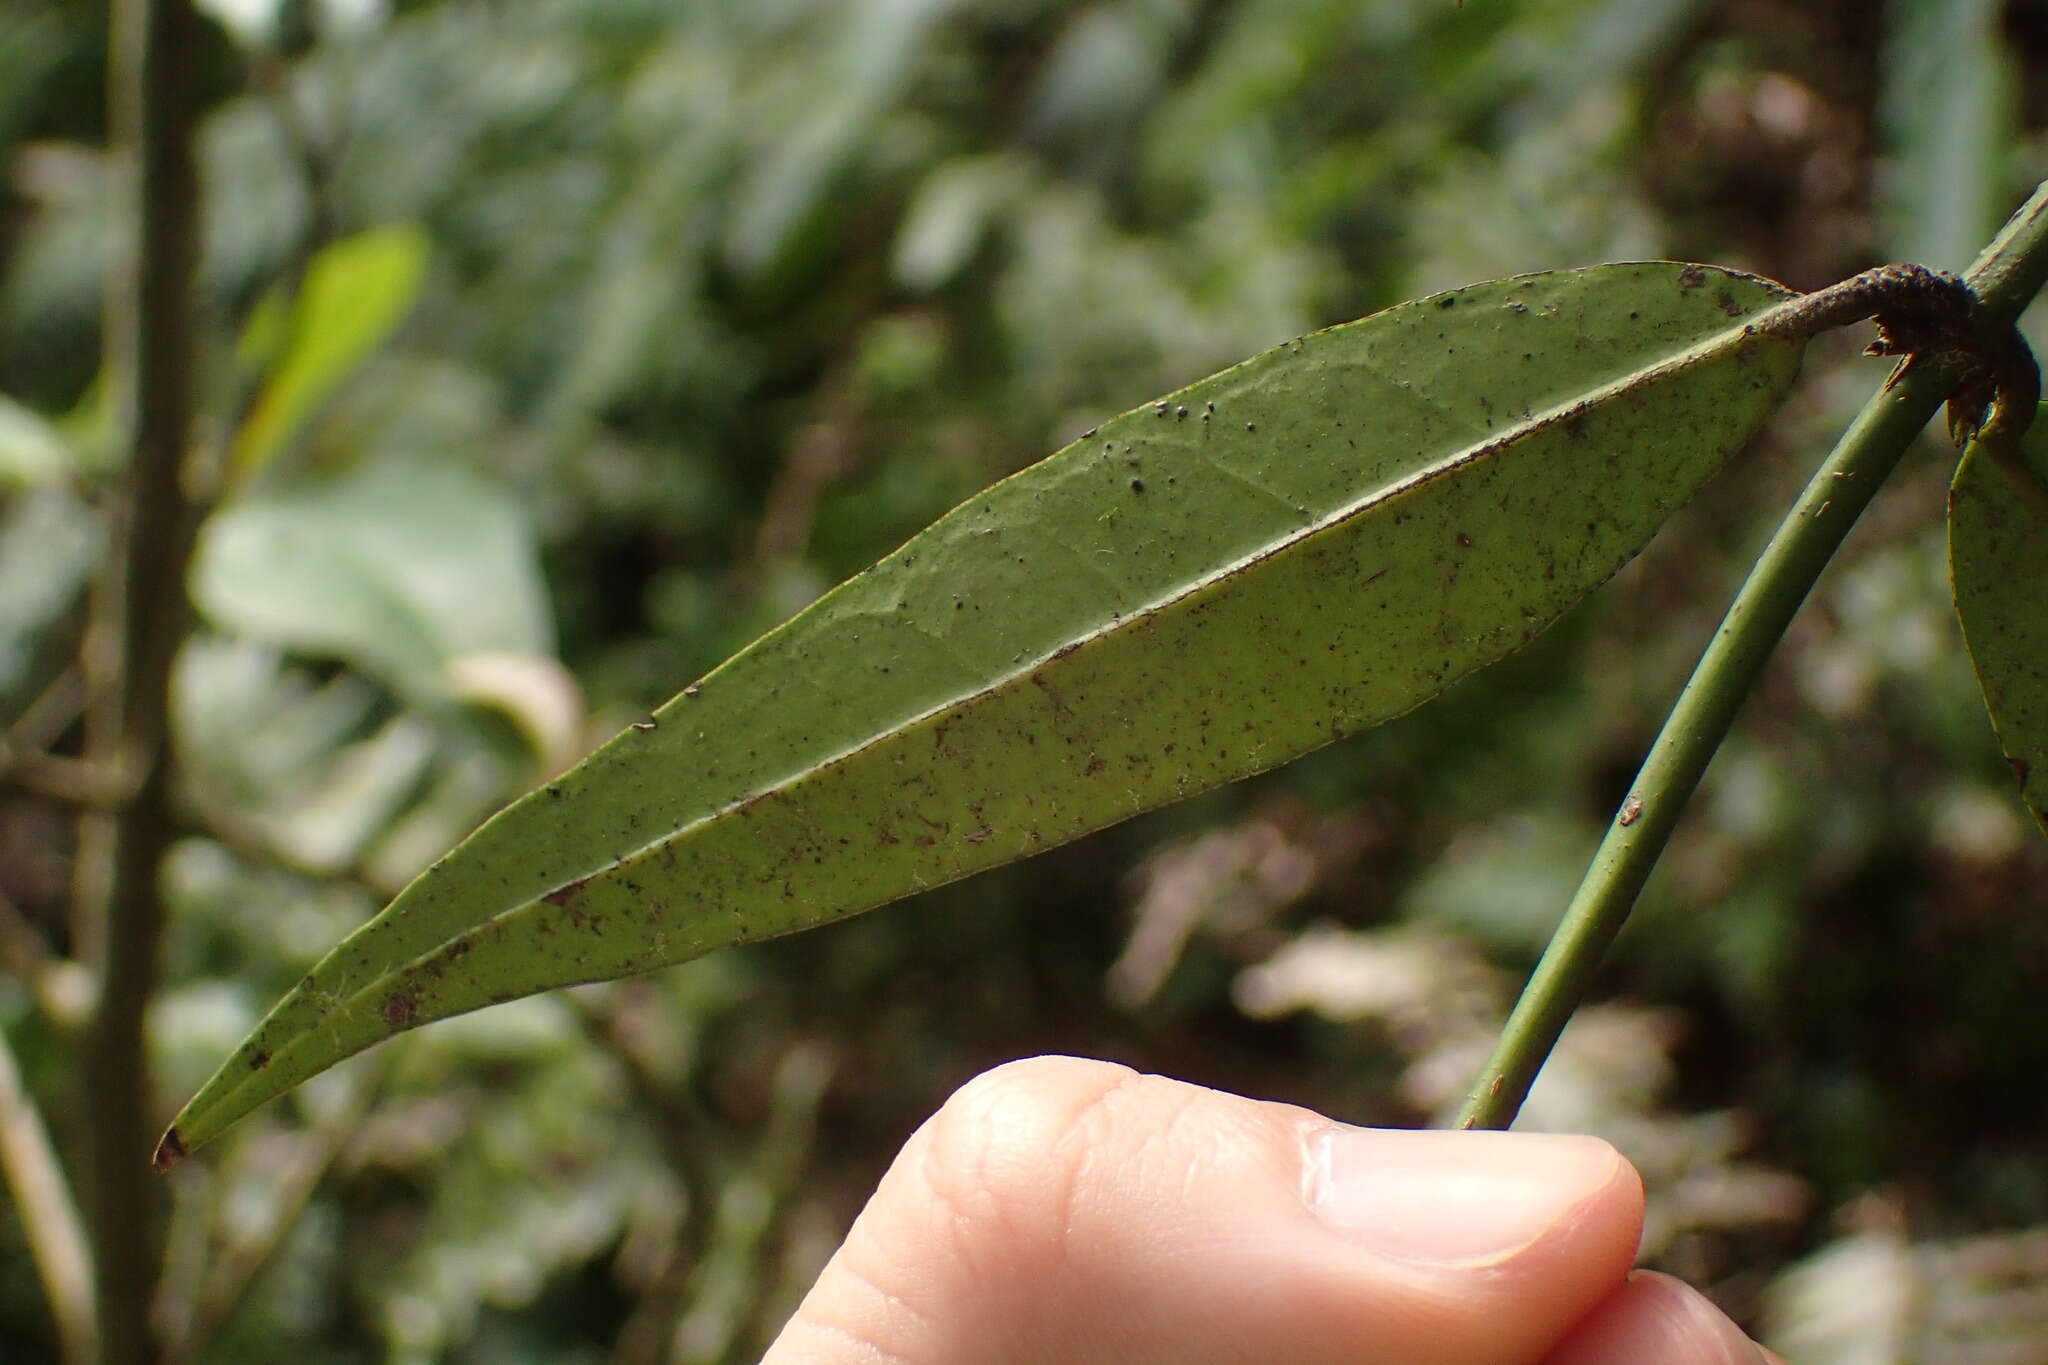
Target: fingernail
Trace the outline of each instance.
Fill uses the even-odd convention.
[[[1308,1138],[1303,1193],[1312,1211],[1339,1235],[1383,1254],[1417,1262],[1466,1265],[1503,1260],[1529,1246],[1557,1226],[1613,1179],[1620,1157],[1598,1139],[1570,1136],[1329,1128]]]

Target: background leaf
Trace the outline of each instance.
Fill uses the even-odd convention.
[[[2038,415],[2022,439],[2022,449],[2035,477],[2031,481],[1972,447],[1957,470],[1950,499],[1950,557],[1956,607],[1990,716],[2026,804],[2048,833],[2048,555],[2048,484],[2048,422]]]
[[[261,468],[292,435],[311,410],[388,338],[417,298],[424,276],[429,247],[423,230],[403,225],[370,230],[325,246],[310,260],[297,295],[288,303],[273,293],[254,314],[244,337],[244,358],[267,361],[271,370],[254,406],[236,433],[230,458],[237,475],[245,477]]]
[[[295,650],[349,662],[409,699],[433,705],[450,697],[452,661],[477,652],[547,653],[552,649],[552,629],[526,514],[499,488],[454,465],[387,458],[330,478],[309,479],[244,498],[212,517],[205,530],[193,573],[193,595],[204,613],[220,626]]]
[[[41,486],[60,480],[75,469],[77,462],[59,428],[25,406],[0,394],[0,489]]]
[[[102,546],[101,528],[85,504],[65,490],[52,487],[17,496],[0,511],[0,693],[11,691],[36,675],[35,658],[53,624],[80,598]]]
[[[1292,342],[1094,430],[1066,450],[985,492],[704,679],[560,780],[496,818],[312,971],[182,1114],[166,1148],[200,1144],[253,1105],[395,1031],[551,987],[638,972],[740,941],[792,932],[999,864],[1274,764],[1401,713],[1524,643],[1622,565],[1773,409],[1794,375],[1802,346],[1735,324],[1786,296],[1758,278],[1669,263],[1557,272],[1461,289]]]

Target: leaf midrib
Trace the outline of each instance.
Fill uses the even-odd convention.
[[[950,700],[898,718],[884,730],[856,744],[803,765],[584,872],[562,879],[547,890],[476,919],[463,933],[479,932],[555,893],[625,865],[774,796],[785,789],[892,741],[902,732],[1018,683],[1051,661],[1063,659],[1178,606],[1276,556],[1333,531],[1382,504],[1491,457],[1535,433],[1559,425],[1633,389],[1649,387],[1745,342],[1784,341],[1760,335],[1753,319],[1728,328],[1562,404],[1547,409],[1364,494],[1302,527],[1297,534],[1271,541],[1191,580],[1186,587],[1064,642]],[[389,969],[345,997],[329,995],[337,1008],[348,1008],[392,978],[408,972],[446,948],[441,943]]]

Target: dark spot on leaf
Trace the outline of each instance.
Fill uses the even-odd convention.
[[[257,1071],[268,1065],[271,1059],[270,1053],[263,1050],[258,1050],[249,1056],[248,1065],[250,1070]]]
[[[1455,295],[1445,295],[1436,300],[1436,306],[1440,309],[1448,309],[1455,306],[1457,299]]]
[[[1129,484],[1130,488],[1133,492],[1140,493],[1144,492],[1144,485],[1141,479],[1132,479]]]
[[[1732,317],[1738,316],[1742,310],[1740,305],[1731,292],[1725,289],[1717,296],[1717,305],[1725,315]]]
[[[1691,289],[1704,283],[1705,273],[1700,266],[1694,264],[1683,267],[1678,277],[1678,281],[1682,288]]]
[[[412,1025],[417,1016],[418,1008],[417,997],[408,992],[400,991],[390,996],[382,1005],[380,1012],[385,1023],[394,1030],[404,1029]]]
[[[588,881],[587,877],[579,878],[545,894],[541,899],[547,904],[554,906],[562,906],[577,894]]]
[[[1474,544],[1472,537],[1468,534],[1460,531],[1456,536],[1456,541],[1459,546],[1463,548],[1471,548]]]
[[[2022,787],[2025,787],[2029,780],[2030,774],[2030,766],[2026,760],[2016,757],[2008,756],[2007,761],[2009,766],[2015,777]]]

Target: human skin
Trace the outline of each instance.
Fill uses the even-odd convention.
[[[1667,1276],[1632,1271],[1644,1206],[1639,1176],[1606,1142],[1577,1136],[1352,1129],[1301,1108],[1247,1099],[1091,1060],[1040,1058],[1003,1066],[968,1083],[911,1137],[842,1245],[765,1359],[764,1365],[1223,1365],[1227,1362],[1300,1365],[1778,1365],[1696,1291]]]

